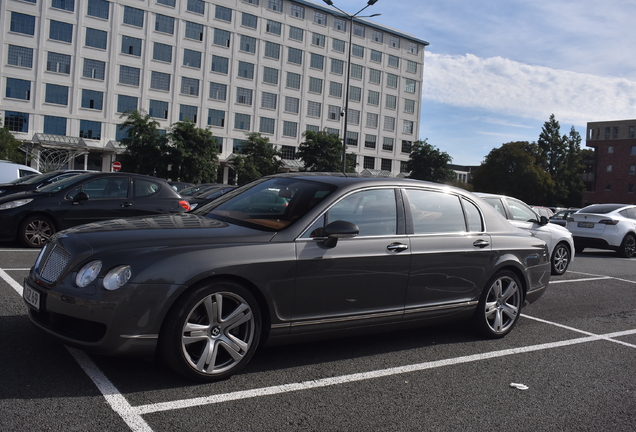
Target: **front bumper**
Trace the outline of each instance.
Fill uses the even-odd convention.
[[[38,311],[26,302],[30,319],[38,327],[69,345],[100,354],[115,355],[149,355],[155,351],[163,319],[167,310],[167,299],[181,287],[177,285],[159,284],[127,285],[115,291],[107,291],[90,285],[82,290],[70,284],[61,283],[53,289],[46,289],[30,277],[23,282],[27,286],[40,292],[40,307]]]

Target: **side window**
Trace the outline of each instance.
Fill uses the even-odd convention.
[[[466,225],[463,210],[458,196],[453,195],[440,192],[421,190],[407,189],[406,193],[413,222],[413,226],[414,234],[448,233],[453,232],[466,232]]]
[[[154,182],[148,180],[138,179],[134,179],[134,193],[136,198],[146,197],[152,195],[156,193],[160,190],[160,185]]]
[[[90,199],[94,199],[103,198],[106,186],[108,183],[108,179],[103,178],[88,182],[80,186],[81,190],[87,194]]]
[[[466,216],[467,223],[469,232],[480,232],[484,231],[483,224],[480,212],[475,204],[463,198],[462,197],[462,202]]]
[[[502,201],[498,198],[483,198],[483,199],[497,210],[500,214],[506,218],[507,218]]]
[[[379,189],[358,192],[348,196],[337,203],[326,214],[326,224],[338,220],[343,220],[351,222],[357,225],[360,230],[359,236],[391,235],[395,235],[397,231],[397,212],[395,194],[394,189]]]
[[[526,222],[531,221],[537,221],[537,215],[534,211],[524,204],[515,200],[508,200],[508,205],[512,214],[512,218],[513,220]]]

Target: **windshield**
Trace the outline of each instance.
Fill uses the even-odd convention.
[[[12,183],[23,184],[37,184],[46,180],[55,175],[58,173],[52,172],[48,173],[30,176],[24,178],[18,179],[20,181],[15,181]]]
[[[256,181],[231,191],[206,205],[194,210],[192,213],[211,218],[259,229],[276,231],[286,228],[302,217],[336,189],[335,186],[312,181],[302,180],[294,178],[271,178]]]
[[[69,186],[79,182],[87,178],[91,174],[82,174],[73,176],[42,187],[36,190],[45,193],[50,193],[57,192]]]

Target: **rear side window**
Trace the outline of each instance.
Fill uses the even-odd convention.
[[[467,223],[469,232],[480,232],[484,231],[483,224],[480,212],[475,204],[467,200],[462,198],[462,202],[466,216]]]
[[[413,228],[414,234],[424,234],[441,233],[462,232],[466,232],[466,225],[462,208],[459,197],[454,195],[433,191],[407,189],[406,193],[413,222]]]
[[[500,198],[492,198],[484,197],[483,200],[485,201],[495,208],[500,214],[506,218],[507,218],[503,204]]]
[[[156,194],[160,189],[160,185],[155,182],[143,179],[134,179],[134,193],[135,197],[139,198],[146,197]]]

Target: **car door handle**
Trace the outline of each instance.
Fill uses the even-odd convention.
[[[129,207],[133,205],[133,203],[129,202],[124,202],[119,205],[122,207]]]
[[[396,242],[389,245],[387,247],[388,250],[394,252],[400,252],[408,249],[408,245]]]
[[[484,240],[480,240],[482,239],[475,241],[473,244],[473,246],[481,248],[483,248],[489,245],[489,242]]]

